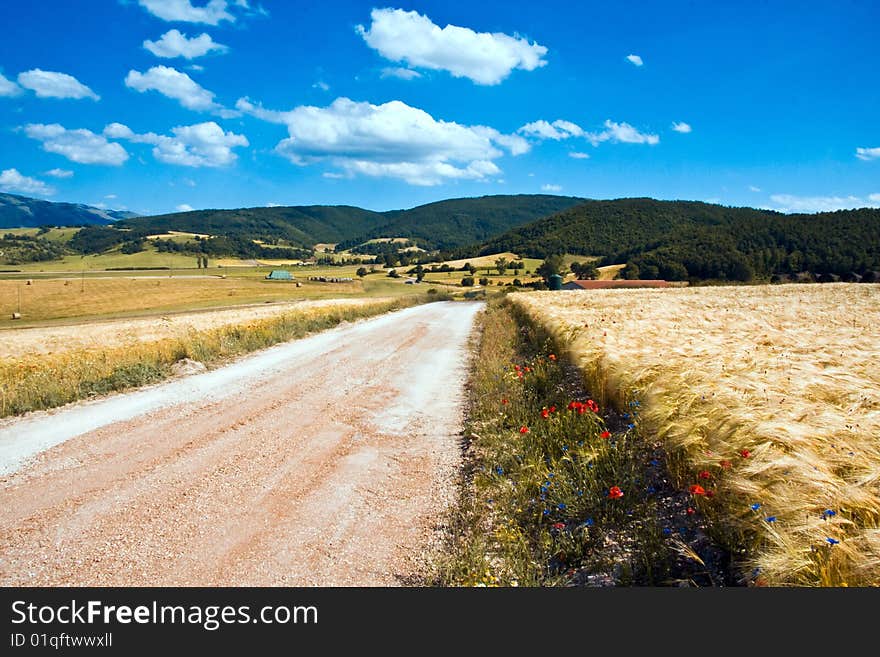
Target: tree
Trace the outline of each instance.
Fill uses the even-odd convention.
[[[581,263],[579,262],[573,262],[570,266],[571,271],[575,274],[576,278],[580,280],[594,280],[598,278],[599,272],[594,263],[590,262]]]
[[[388,276],[394,278],[399,278],[400,274],[395,270],[397,269],[392,269],[388,272]]]
[[[483,277],[479,279],[479,284],[482,286],[488,286],[489,284],[489,280],[487,277]]]
[[[361,278],[365,277],[369,272],[368,271],[365,267],[361,267],[356,270],[356,275]]]
[[[563,260],[562,256],[557,254],[558,255],[549,255],[540,266],[536,269],[536,273],[542,277],[545,283],[549,283],[550,277],[554,275],[558,275],[563,264]]]
[[[495,260],[495,266],[499,273],[499,275],[503,276],[509,266],[507,259],[503,257],[501,257]]]
[[[471,276],[466,276],[461,279],[461,286],[466,287],[470,287],[474,286],[474,278]]]

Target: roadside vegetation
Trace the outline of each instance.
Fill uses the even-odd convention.
[[[726,583],[725,555],[711,544],[702,530],[702,516],[692,508],[692,494],[670,487],[664,452],[641,435],[637,401],[620,413],[603,407],[584,387],[580,373],[560,355],[558,342],[524,316],[510,301],[492,298],[482,319],[470,381],[465,468],[459,502],[448,521],[448,545],[435,565],[435,583],[446,586],[606,586],[640,584],[722,585]]]
[[[230,358],[333,327],[344,321],[353,321],[427,302],[446,299],[442,294],[428,294],[330,305],[290,311],[262,320],[199,331],[193,330],[184,336],[143,343],[99,349],[79,349],[50,354],[40,354],[0,359],[0,417],[56,407],[78,400],[157,382],[174,374],[176,364],[187,358],[209,366],[220,364]]]
[[[600,407],[611,406],[623,412],[637,402],[639,429],[662,443],[677,488],[694,491],[692,508],[708,517],[713,538],[733,553],[741,577],[754,584],[813,586],[880,586],[880,349],[874,335],[880,322],[880,286],[839,284],[820,286],[719,287],[666,290],[606,290],[587,294],[558,293],[520,294],[509,297],[519,310],[565,345]]]

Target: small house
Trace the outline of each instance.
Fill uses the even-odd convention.
[[[283,280],[290,281],[294,278],[289,271],[283,270],[274,270],[265,277],[268,280]]]

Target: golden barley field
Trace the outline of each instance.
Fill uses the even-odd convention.
[[[546,326],[566,344],[595,394],[623,409],[637,408],[639,431],[663,441],[683,490],[699,483],[706,494],[694,493],[694,504],[709,517],[718,536],[732,549],[744,572],[757,584],[823,586],[880,586],[880,285],[825,284],[638,290],[563,291],[511,295],[511,299],[534,320]]]

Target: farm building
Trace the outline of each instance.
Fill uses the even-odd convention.
[[[291,273],[285,270],[272,270],[265,278],[269,280],[285,280],[289,281],[294,279]]]
[[[590,290],[607,289],[630,288],[656,288],[679,287],[687,284],[673,283],[663,280],[624,280],[576,280],[567,282],[563,284],[562,288],[566,290]]]

